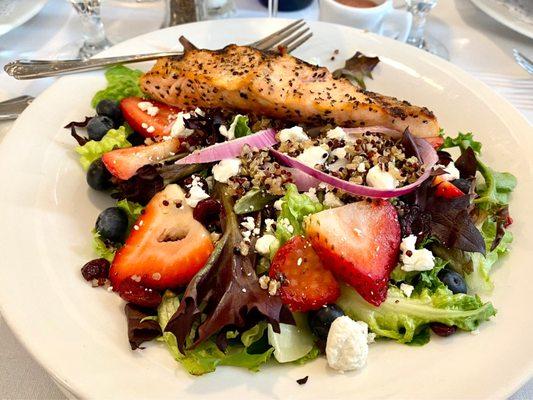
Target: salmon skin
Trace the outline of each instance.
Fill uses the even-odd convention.
[[[344,78],[335,79],[328,69],[309,64],[290,55],[271,52],[264,52],[245,46],[230,45],[217,51],[197,49],[187,50],[182,56],[160,58],[151,70],[143,75],[140,80],[142,90],[156,100],[185,109],[199,108],[221,108],[245,113],[252,112],[259,115],[312,125],[330,124],[343,127],[354,127],[380,125],[401,131],[408,128],[413,135],[420,137],[434,137],[439,135],[439,126],[435,115],[425,107],[414,106],[405,101],[360,89]]]

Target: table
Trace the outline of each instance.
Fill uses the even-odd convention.
[[[527,78],[528,74],[513,61],[511,48],[517,47],[529,55],[533,54],[533,40],[514,32],[493,20],[480,11],[468,0],[441,0],[430,16],[427,28],[428,32],[442,41],[448,49],[453,63],[471,72],[492,72],[520,78]],[[41,12],[25,24],[0,37],[0,66],[13,58],[30,57],[52,58],[72,48],[65,45],[81,37],[76,16],[70,5],[64,0],[51,0]],[[4,345],[0,356],[0,398],[37,399],[64,399],[65,396],[48,375],[20,344],[0,316],[0,342]],[[158,28],[162,20],[162,1],[149,2],[144,9],[134,9],[128,14],[129,22],[126,28],[121,24],[119,6],[126,1],[108,0],[104,4],[103,14],[108,36],[115,42]],[[37,95],[53,82],[53,78],[35,81],[14,81],[2,71],[0,75],[0,101],[23,94]],[[266,10],[260,6],[256,0],[236,0],[238,10],[237,17],[258,17],[266,15]],[[316,3],[304,11],[292,13],[279,13],[279,17],[318,19],[318,7]],[[533,399],[533,379],[510,398],[516,400]],[[0,144],[12,124],[0,122]],[[533,110],[523,110],[525,117],[533,124]],[[504,55],[506,63],[496,62],[492,54]],[[134,23],[142,18],[143,23]]]

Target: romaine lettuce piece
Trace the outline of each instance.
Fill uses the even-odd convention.
[[[117,249],[113,246],[108,246],[102,239],[99,233],[93,229],[92,232],[93,237],[92,246],[94,251],[100,258],[104,258],[110,262],[112,262],[114,258]]]
[[[354,319],[366,322],[371,330],[378,336],[390,338],[402,343],[409,343],[414,340],[420,344],[425,341],[424,336],[428,336],[424,332],[430,322],[439,322],[450,326],[454,325],[463,330],[470,331],[477,329],[480,323],[487,320],[496,313],[491,303],[483,303],[479,297],[462,294],[453,294],[448,289],[441,287],[433,293],[428,289],[416,290],[409,299],[397,288],[393,286],[389,288],[387,299],[378,307],[369,304],[351,287],[344,285],[341,288],[341,295],[337,303],[347,315]]]
[[[244,337],[240,337],[245,346],[230,344],[225,352],[222,352],[212,340],[204,341],[194,348],[186,350],[184,355],[179,351],[176,338],[171,332],[164,332],[166,325],[179,306],[179,298],[172,292],[166,291],[163,296],[162,302],[158,308],[158,320],[163,332],[162,339],[173,356],[177,361],[181,363],[188,372],[193,375],[200,375],[214,371],[218,365],[222,365],[242,367],[246,368],[252,371],[258,371],[260,366],[269,360],[274,350],[273,348],[269,348],[265,351],[260,353],[252,353],[249,348],[262,337],[266,328],[266,324],[255,327],[243,333]]]
[[[118,65],[108,69],[105,74],[108,84],[106,88],[97,92],[92,99],[91,104],[94,108],[101,100],[108,99],[118,102],[124,98],[136,96],[137,97],[143,97],[144,95],[139,86],[139,79],[143,71],[131,69],[122,65]]]
[[[280,333],[275,333],[271,325],[268,326],[268,339],[270,344],[274,349],[274,356],[278,362],[283,363],[295,361],[301,359],[310,353],[314,347],[314,338],[308,327],[306,320],[306,314],[293,313],[296,325],[291,325],[280,323]]]
[[[281,211],[277,219],[275,236],[277,237],[281,245],[294,236],[301,235],[304,233],[302,226],[304,218],[308,215],[322,211],[324,207],[321,203],[311,199],[307,195],[299,193],[297,188],[293,183],[286,185],[286,194],[280,199],[281,203]]]
[[[80,156],[79,160],[84,170],[87,170],[92,162],[99,158],[105,153],[117,148],[123,148],[132,146],[130,142],[128,142],[127,137],[133,132],[129,126],[122,126],[117,129],[110,129],[100,141],[94,141],[92,140],[81,146],[77,146],[75,150]]]

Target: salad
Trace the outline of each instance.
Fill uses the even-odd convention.
[[[191,49],[181,58],[162,59],[148,74],[119,65],[106,71],[107,86],[93,96],[95,115],[66,126],[78,143],[76,150],[90,188],[108,193],[117,203],[99,214],[91,237],[97,258],[82,266],[82,276],[95,287],[104,287],[126,300],[127,336],[132,350],[142,349],[145,342],[160,342],[190,374],[199,375],[214,371],[219,366],[238,366],[257,372],[264,363],[305,363],[324,355],[330,367],[341,372],[363,368],[373,343],[388,340],[419,346],[428,343],[432,335],[447,336],[463,331],[477,333],[479,325],[497,314],[493,305],[485,300],[493,288],[490,270],[508,252],[512,239],[509,200],[517,180],[509,173],[492,170],[481,158],[482,146],[470,132],[447,137],[431,111],[359,88],[377,62],[358,53],[335,75],[285,54],[263,54],[255,58],[256,50],[231,45],[219,52]],[[261,93],[273,94],[295,87],[319,97],[314,99],[315,111],[303,107],[304,96],[294,95],[282,103],[267,102]],[[247,74],[254,69],[263,87],[249,80],[237,96],[230,87]],[[268,63],[270,78],[305,75],[304,83],[282,78],[274,84],[261,77],[261,63]],[[337,107],[337,89],[344,93],[353,108]],[[210,58],[226,52],[224,62],[211,63]],[[280,76],[276,62],[285,68]]]

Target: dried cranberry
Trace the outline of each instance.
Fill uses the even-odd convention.
[[[208,199],[201,200],[193,210],[193,218],[200,222],[205,226],[216,224],[219,222],[220,216],[222,209],[221,203],[217,200],[210,198],[206,198]]]
[[[430,323],[430,327],[433,332],[439,336],[445,337],[449,336],[453,334],[457,331],[457,327],[455,326],[448,326],[444,324],[436,322]]]
[[[104,279],[108,278],[110,265],[109,261],[103,258],[99,258],[88,262],[81,268],[81,272],[85,280],[90,281],[97,279]]]
[[[114,289],[125,301],[133,303],[142,307],[151,308],[156,308],[160,303],[162,299],[160,293],[144,286],[131,279],[125,279],[119,286],[114,288]]]

